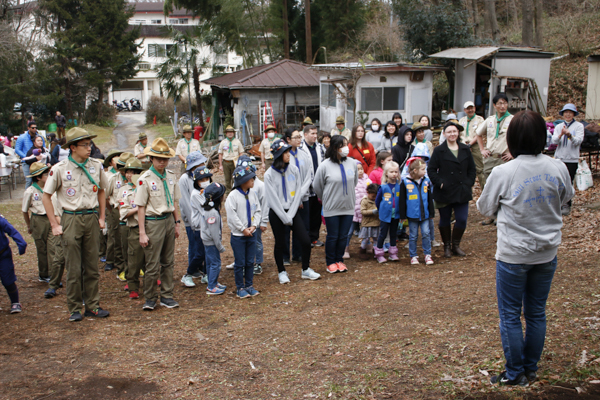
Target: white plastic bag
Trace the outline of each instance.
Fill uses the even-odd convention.
[[[579,163],[575,178],[575,182],[577,187],[579,191],[583,191],[589,188],[593,187],[593,179],[590,168],[585,160],[581,160]]]

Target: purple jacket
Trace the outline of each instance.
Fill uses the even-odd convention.
[[[355,202],[355,210],[353,220],[355,222],[362,222],[361,203],[362,199],[367,196],[367,186],[373,182],[369,178],[365,172],[362,178],[358,178],[357,184],[355,188],[355,193],[356,197]]]

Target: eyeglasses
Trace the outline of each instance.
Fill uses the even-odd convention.
[[[85,144],[78,144],[75,146],[81,147],[92,148],[92,143],[89,143]]]
[[[39,129],[36,127],[32,127],[34,126],[30,127],[30,129],[35,130]]]
[[[499,101],[495,104],[498,105],[507,105],[509,104],[505,101]]]
[[[295,140],[302,139],[302,136],[292,136],[291,139]]]

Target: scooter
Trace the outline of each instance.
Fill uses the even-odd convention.
[[[131,107],[128,100],[126,99],[124,99],[121,103],[124,108],[124,110],[129,111],[131,111]]]
[[[117,112],[120,112],[124,110],[125,109],[121,103],[116,100],[113,100],[113,106],[116,108]]]
[[[131,111],[141,111],[141,104],[139,100],[134,98],[133,98],[129,100],[129,102],[131,106]]]

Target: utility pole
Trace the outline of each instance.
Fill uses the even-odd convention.
[[[305,19],[306,41],[306,59],[307,64],[312,64],[312,38],[311,31],[310,8],[310,0],[305,0]]]
[[[289,31],[287,7],[287,0],[283,0],[283,13],[282,18],[283,16],[284,38],[284,56],[285,60],[290,58],[289,39]]]

